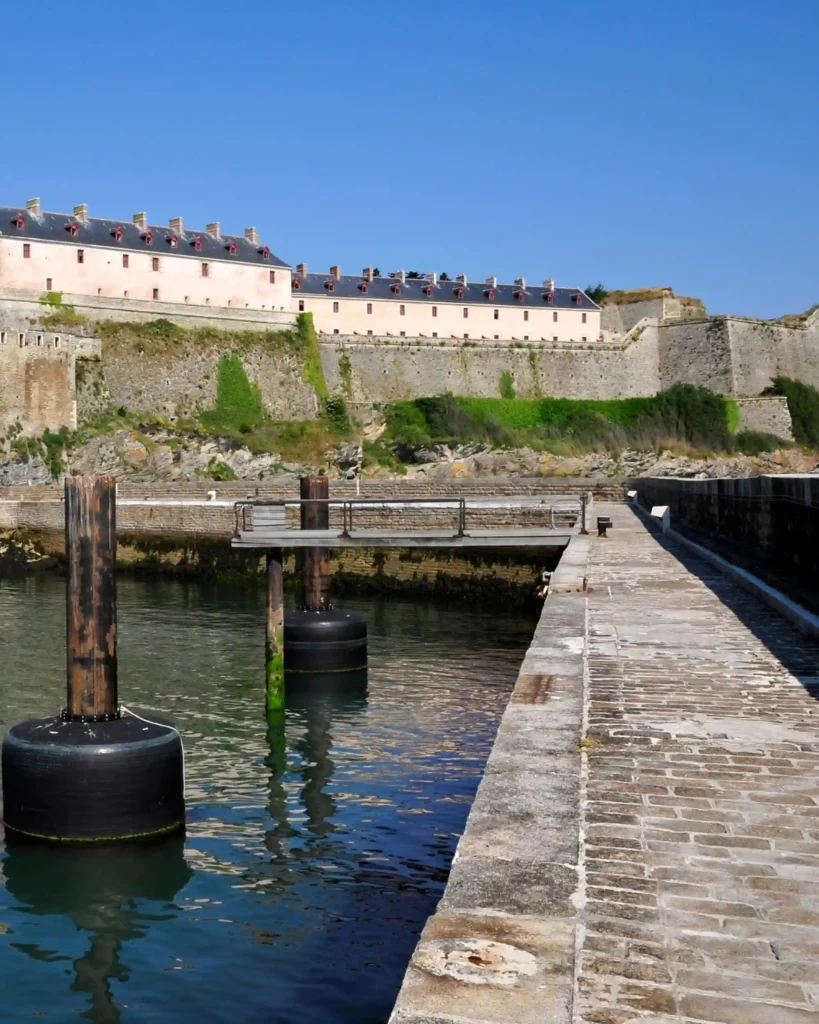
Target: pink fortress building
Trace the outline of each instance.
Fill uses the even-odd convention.
[[[557,287],[550,278],[541,285],[530,285],[521,277],[512,284],[501,284],[493,276],[482,282],[469,282],[464,275],[443,282],[434,272],[423,278],[409,278],[402,270],[389,277],[376,277],[368,267],[359,275],[343,275],[339,266],[331,267],[329,273],[308,273],[306,264],[298,264],[292,278],[293,310],[312,313],[317,330],[324,334],[516,341],[527,342],[596,342],[600,337],[600,309],[581,289]]]
[[[255,228],[247,228],[243,235],[223,234],[217,221],[200,230],[185,229],[182,218],[172,218],[168,225],[149,224],[146,213],[135,214],[130,221],[90,217],[86,205],[76,206],[72,214],[44,212],[39,199],[30,199],[24,207],[0,207],[0,300],[38,301],[47,293],[60,293],[93,317],[137,315],[141,318],[176,317],[276,328],[292,324],[300,311],[312,313],[317,332],[326,335],[457,339],[571,343],[596,342],[600,337],[600,308],[579,288],[556,287],[551,278],[536,286],[519,277],[513,284],[500,284],[494,276],[477,283],[460,275],[455,281],[441,280],[434,272],[423,278],[409,278],[402,270],[383,278],[366,268],[360,275],[343,275],[337,265],[327,273],[308,273],[306,265],[299,263],[295,273],[260,240]]]
[[[24,208],[0,207],[0,289],[21,292],[61,292],[73,296],[93,296],[158,303],[289,312],[291,304],[290,268],[261,243],[254,228],[247,228],[243,236],[221,234],[219,222],[209,224],[204,231],[184,229],[182,218],[173,218],[167,226],[149,224],[145,213],[135,214],[130,222],[89,217],[86,205],[76,206],[72,215],[42,211],[39,199],[31,199]]]

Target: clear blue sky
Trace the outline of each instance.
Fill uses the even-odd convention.
[[[819,302],[819,64],[819,0],[609,0],[431,3],[382,3],[263,0],[184,0],[10,4],[3,8],[3,129],[0,135],[0,204],[16,204],[38,194],[48,210],[66,210],[87,201],[92,215],[124,217],[144,208],[155,223],[180,214],[191,227],[217,218],[228,232],[255,225],[277,256],[321,270],[338,261],[346,273],[371,265],[511,280],[518,275],[577,287],[601,279],[609,288],[663,285],[704,298],[710,311],[775,317]]]

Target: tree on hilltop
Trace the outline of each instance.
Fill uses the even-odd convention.
[[[585,292],[590,299],[598,305],[604,302],[608,292],[603,285],[601,281],[594,285],[588,285],[585,290]]]
[[[439,280],[442,281],[450,281],[451,279],[449,275],[445,272],[441,272],[439,276]]]

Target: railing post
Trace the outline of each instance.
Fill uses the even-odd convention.
[[[580,535],[587,535],[588,533],[586,522],[587,504],[587,499],[585,494],[581,496],[581,524]]]
[[[73,718],[117,717],[116,576],[116,479],[112,476],[65,477],[65,541],[68,570],[67,603],[67,716]]]
[[[281,549],[270,549],[266,555],[266,592],[267,596],[266,615],[266,649],[265,654],[267,706],[269,710],[282,710],[285,704],[284,659],[284,609],[283,586],[283,557]]]

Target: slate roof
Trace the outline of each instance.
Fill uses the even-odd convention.
[[[17,207],[0,207],[0,234],[27,240],[69,243],[79,247],[90,246],[132,251],[142,251],[155,255],[183,255],[194,256],[203,260],[259,264],[263,266],[287,268],[287,264],[270,252],[266,259],[263,253],[265,246],[249,241],[244,236],[224,235],[217,239],[203,231],[186,230],[178,236],[178,244],[174,247],[167,241],[175,233],[166,225],[149,225],[145,230],[128,221],[94,218],[82,221],[70,214],[39,212]],[[23,219],[23,226],[18,228],[15,223],[19,217]],[[118,228],[122,231],[120,241],[114,236]],[[77,225],[76,233],[72,234],[70,228],[72,224]],[[230,243],[235,244],[235,253],[230,252]],[[202,242],[198,250],[195,245],[197,238]],[[150,242],[145,238],[148,233],[152,236]]]
[[[399,302],[422,301],[432,304],[446,303],[537,308],[596,310],[600,309],[581,289],[555,287],[551,303],[544,298],[548,291],[544,286],[527,283],[525,289],[515,284],[498,284],[493,286],[484,282],[469,282],[465,287],[456,281],[440,281],[434,286],[427,279],[409,279],[402,284],[397,278],[379,277],[369,281],[363,276],[345,275],[334,279],[330,274],[310,273],[303,275],[294,272],[292,282],[293,294],[320,295],[335,298],[385,299]],[[458,294],[458,288],[463,288],[463,297]],[[423,290],[432,288],[430,294]],[[332,289],[327,285],[333,281]],[[400,291],[394,287],[400,284]]]

